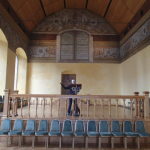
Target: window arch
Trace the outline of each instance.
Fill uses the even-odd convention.
[[[60,61],[89,61],[89,34],[83,31],[74,30],[72,31],[68,31],[64,32],[61,34],[60,35]]]
[[[27,57],[25,51],[21,48],[17,48],[16,51],[16,59],[15,70],[14,85],[14,89],[19,91],[20,94],[25,94],[26,92],[26,85],[27,69]]]

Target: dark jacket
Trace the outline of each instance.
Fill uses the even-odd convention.
[[[61,82],[61,86],[65,89],[69,89],[69,94],[72,95],[76,95],[77,93],[76,88],[76,84],[71,84],[67,86],[64,86]]]

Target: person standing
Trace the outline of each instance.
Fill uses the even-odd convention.
[[[77,93],[77,88],[75,80],[71,80],[71,84],[67,86],[65,86],[61,83],[60,83],[63,88],[65,89],[69,89],[69,94],[72,95],[76,95]],[[79,110],[77,103],[77,99],[74,99],[74,111],[75,111],[74,115],[77,116],[78,116],[80,112],[80,108]],[[69,98],[69,103],[67,113],[68,116],[71,116],[72,115],[71,106],[72,108],[72,103],[73,99],[71,98]]]

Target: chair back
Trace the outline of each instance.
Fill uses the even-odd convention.
[[[41,131],[48,131],[48,121],[46,120],[40,120],[38,130]]]
[[[69,132],[71,131],[72,132],[73,131],[72,124],[71,120],[68,119],[64,121],[63,126],[63,131],[64,131],[67,132],[65,131]]]
[[[5,130],[9,131],[11,127],[11,123],[10,119],[4,119],[6,120],[2,120],[1,127],[0,128],[1,130]]]
[[[132,124],[131,121],[125,121],[124,124],[124,130],[123,128],[124,132],[133,132],[132,128]]]
[[[35,131],[35,120],[27,120],[27,122],[25,130],[30,131]]]
[[[103,120],[99,122],[99,132],[108,132],[109,130],[108,122],[109,121]]]
[[[15,119],[13,130],[20,131],[23,129],[23,120],[17,119],[16,121]]]
[[[82,120],[77,120],[75,123],[75,132],[85,132],[85,128],[84,123]]]
[[[92,132],[95,131],[93,132],[97,131],[96,122],[94,120],[90,120],[89,122],[88,120],[87,129],[88,132]]]
[[[58,120],[52,120],[51,124],[50,131],[53,131],[60,132],[60,121]]]
[[[117,121],[112,121],[112,132],[120,132],[120,126],[119,121],[115,120]]]
[[[142,121],[136,121],[135,124],[135,131],[138,132],[145,132],[144,122]]]

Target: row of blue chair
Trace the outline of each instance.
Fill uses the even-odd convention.
[[[50,137],[55,136],[59,137],[59,146],[61,149],[62,137],[66,136],[73,137],[72,144],[73,149],[74,147],[74,143],[75,137],[81,137],[86,138],[85,145],[86,143],[86,148],[88,148],[88,138],[90,137],[94,137],[99,138],[99,148],[101,148],[101,139],[106,137],[110,137],[111,139],[111,145],[113,149],[114,147],[114,138],[118,137],[121,138],[121,136],[124,140],[124,147],[127,148],[127,138],[132,137],[138,138],[137,139],[137,143],[139,149],[140,147],[140,138],[143,137],[150,137],[150,134],[145,131],[144,122],[142,121],[135,121],[135,130],[133,130],[133,125],[131,121],[127,120],[123,122],[123,130],[121,130],[120,123],[118,120],[111,121],[111,126],[109,126],[109,122],[107,120],[103,120],[99,121],[98,126],[98,128],[95,120],[91,120],[87,121],[87,129],[85,129],[85,122],[82,120],[76,120],[75,125],[75,129],[73,129],[73,121],[68,119],[64,120],[62,130],[61,128],[60,121],[58,120],[52,120],[50,126],[50,130],[48,130],[48,121],[46,120],[40,120],[39,123],[37,131],[36,128],[36,120],[27,120],[25,129],[23,129],[23,120],[19,119],[16,119],[13,125],[13,127],[11,130],[11,120],[9,119],[4,119],[1,124],[0,135],[3,136],[9,136],[11,142],[11,137],[14,136],[18,136],[18,145],[21,146],[22,136],[31,136],[32,138],[32,147],[34,147],[35,139],[36,136],[41,136],[45,137],[45,146],[48,147],[48,142]]]

